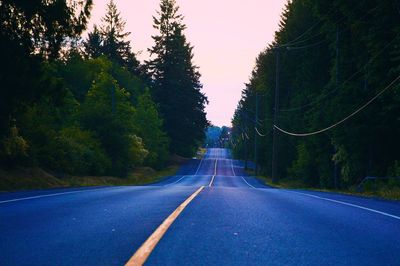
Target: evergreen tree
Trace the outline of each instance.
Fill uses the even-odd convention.
[[[336,1],[296,0],[288,3],[282,16],[281,27],[276,33],[274,43],[261,53],[258,58],[249,83],[243,91],[243,95],[233,118],[234,154],[241,158],[253,157],[254,126],[265,135],[260,141],[259,158],[266,158],[260,162],[263,169],[267,174],[271,174],[271,165],[272,135],[275,91],[276,55],[278,49],[280,54],[279,83],[280,87],[278,113],[276,125],[292,132],[305,132],[316,131],[329,126],[349,115],[381,91],[399,75],[399,62],[398,51],[399,37],[398,10],[396,1],[354,1],[340,0]],[[282,178],[291,178],[299,180],[308,186],[323,187],[347,187],[358,183],[367,175],[384,176],[388,173],[395,173],[400,158],[397,151],[400,146],[400,128],[399,123],[400,105],[398,89],[400,85],[396,82],[392,87],[361,112],[344,123],[321,134],[298,138],[279,133],[277,146],[278,154],[278,175]],[[259,121],[254,121],[255,92],[263,96],[259,102]],[[243,138],[245,132],[249,138]]]
[[[111,0],[107,5],[107,10],[105,15],[101,21],[100,30],[95,25],[92,32],[88,34],[88,37],[84,45],[85,46],[86,54],[91,58],[95,58],[101,55],[105,55],[112,61],[127,68],[132,74],[139,75],[141,74],[140,64],[132,50],[131,44],[129,40],[127,40],[131,32],[125,32],[125,27],[126,23],[122,18],[120,13],[118,10],[116,5],[113,0]]]
[[[168,146],[169,142],[165,132],[163,132],[163,122],[160,118],[156,105],[153,101],[151,97],[150,93],[148,89],[146,89],[143,94],[138,97],[137,105],[136,110],[134,117],[136,127],[137,127],[136,131],[138,135],[142,137],[146,148],[149,152],[148,156],[145,159],[145,164],[156,168],[160,168],[164,166],[168,157]]]
[[[85,52],[88,57],[91,58],[96,58],[102,55],[103,53],[103,49],[102,44],[103,46],[103,40],[99,30],[98,29],[96,25],[94,25],[93,30],[93,31],[88,34],[88,38],[87,39],[84,43]]]
[[[201,91],[200,74],[197,67],[193,63],[193,48],[187,41],[183,32],[185,28],[182,15],[178,13],[179,8],[174,0],[162,0],[160,4],[160,10],[158,13],[158,18],[154,17],[154,27],[159,31],[159,35],[153,37],[155,44],[149,51],[155,58],[149,62],[149,69],[153,78],[153,92],[155,99],[159,104],[161,113],[165,122],[165,129],[171,141],[171,152],[186,156],[192,156],[205,136],[205,129],[208,124],[205,115],[204,109],[207,102],[207,98]]]
[[[56,60],[59,56],[62,45],[67,39],[79,36],[86,26],[92,4],[91,0],[78,1],[80,2],[66,1],[0,1],[0,82],[1,86],[0,107],[0,142],[7,137],[12,127],[12,123],[17,113],[33,102],[38,101],[45,95],[50,93],[54,95],[60,93],[57,86],[49,86],[48,80],[45,76],[43,64],[47,59]],[[4,159],[0,155],[0,163]],[[0,144],[0,149],[5,148]]]
[[[82,106],[81,119],[81,123],[85,129],[95,132],[99,138],[106,152],[112,160],[112,169],[110,173],[125,177],[132,167],[141,165],[148,152],[143,146],[142,139],[135,134],[136,121],[134,120],[135,116],[135,109],[129,99],[129,94],[125,89],[121,88],[116,80],[108,72],[101,72],[93,83],[87,94],[85,101]],[[113,107],[113,97],[116,97],[116,105]]]

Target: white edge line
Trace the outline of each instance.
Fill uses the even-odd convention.
[[[384,212],[369,208],[358,205],[340,201],[322,197],[305,193],[298,192],[292,191],[288,191],[294,193],[311,197],[316,198],[323,200],[332,202],[344,205],[361,209],[375,213],[390,217],[396,219],[400,220],[400,217],[395,215],[394,215]]]
[[[253,185],[249,184],[243,176],[241,176],[241,177],[246,184],[252,188],[256,189]],[[236,176],[233,166],[233,159],[231,159],[231,163],[232,171],[234,175],[235,176]]]
[[[232,171],[234,176],[236,176],[236,174],[234,170],[233,163],[233,159],[231,159],[231,165]]]
[[[247,182],[245,178],[242,176],[241,177],[247,185],[255,189],[255,187]]]
[[[74,191],[66,192],[51,194],[40,195],[36,196],[21,198],[14,199],[2,201],[0,201],[0,204],[4,203],[21,201],[26,200],[42,198],[47,197],[57,196],[61,195],[78,193],[94,191],[110,188],[111,187],[105,187],[107,188],[89,189]]]
[[[178,182],[187,176],[184,176],[186,175],[183,176],[179,179],[172,183],[169,183],[162,186],[169,186],[174,184]]]
[[[194,175],[197,175],[200,168],[202,164],[204,157],[203,157],[200,162],[198,167]]]

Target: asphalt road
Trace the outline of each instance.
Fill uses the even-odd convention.
[[[166,177],[162,182],[148,186],[44,190],[13,193],[0,193],[0,265],[123,265],[167,217],[184,201],[201,186],[206,186],[184,210],[161,239],[146,262],[147,265],[400,265],[400,203],[396,202],[319,192],[274,189],[265,186],[256,179],[245,175],[241,162],[230,159],[230,151],[223,149],[209,149],[203,160],[193,160],[181,168],[177,176]]]

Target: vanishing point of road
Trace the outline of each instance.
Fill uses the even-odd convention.
[[[247,176],[240,161],[232,160],[229,151],[225,149],[209,149],[202,160],[192,160],[181,168],[176,176],[167,177],[157,184],[141,186],[102,187],[43,190],[8,193],[0,193],[0,265],[123,265],[128,262],[135,266],[135,256],[140,257],[140,253],[147,254],[142,262],[148,265],[400,265],[400,206],[399,202],[312,191],[278,189],[267,187],[254,177]]]

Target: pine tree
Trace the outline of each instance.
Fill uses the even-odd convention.
[[[88,38],[84,44],[86,53],[91,58],[95,58],[101,55],[105,55],[112,61],[128,69],[132,73],[140,76],[142,72],[135,54],[132,50],[131,42],[127,39],[131,32],[125,32],[125,27],[126,23],[122,18],[120,13],[118,10],[116,5],[113,0],[111,0],[107,5],[107,10],[105,15],[101,20],[102,23],[99,29],[95,25],[92,32],[88,34]]]
[[[88,34],[88,38],[87,39],[84,43],[85,52],[88,58],[96,58],[102,55],[103,53],[103,49],[102,44],[103,46],[103,40],[101,35],[96,25],[94,25],[93,30],[93,31]]]
[[[136,69],[139,64],[132,50],[130,42],[125,39],[130,35],[130,32],[124,32],[125,27],[126,23],[121,17],[120,13],[117,9],[116,5],[113,0],[110,0],[107,6],[107,10],[106,14],[102,19],[102,25],[100,29],[103,39],[103,50],[104,54],[110,58],[111,60],[116,62],[123,66],[126,66],[132,69]]]
[[[398,11],[396,1],[372,1],[362,0],[357,2],[342,0],[334,1],[298,0],[289,2],[282,16],[281,27],[276,34],[274,44],[260,54],[250,80],[244,91],[233,120],[234,152],[236,156],[245,157],[246,145],[251,148],[254,138],[246,125],[251,124],[250,131],[256,125],[265,135],[260,144],[262,151],[259,155],[264,156],[261,167],[271,173],[271,139],[275,81],[276,50],[272,46],[280,46],[280,61],[282,66],[280,72],[279,112],[276,124],[282,128],[294,132],[307,132],[315,131],[333,124],[351,113],[378,93],[399,75],[398,45],[399,41]],[[400,142],[399,135],[399,84],[394,85],[361,112],[344,123],[323,134],[300,138],[296,138],[282,134],[277,146],[279,151],[278,175],[283,178],[294,178],[308,186],[323,187],[347,187],[358,183],[366,176],[384,176],[398,167]],[[255,90],[264,95],[260,101],[260,121],[254,122],[243,114],[251,114],[254,109],[254,94]],[[248,139],[243,137],[244,130],[250,135]]]
[[[0,82],[1,86],[0,109],[0,140],[7,136],[16,113],[24,106],[38,100],[50,91],[51,87],[43,77],[44,73],[42,64],[49,59],[54,60],[59,58],[62,45],[69,39],[77,38],[85,28],[89,17],[92,4],[91,0],[71,1],[0,1]],[[61,90],[57,90],[52,93],[56,94]]]
[[[153,92],[155,99],[159,104],[161,113],[165,122],[165,129],[171,140],[171,152],[186,156],[191,156],[195,151],[198,145],[205,137],[205,129],[208,124],[205,115],[204,109],[207,102],[207,98],[201,91],[200,74],[197,67],[193,64],[193,48],[187,41],[183,32],[186,27],[183,23],[183,19],[182,15],[178,13],[179,8],[174,0],[162,0],[160,4],[159,18],[154,17],[154,27],[159,31],[159,35],[153,37],[155,44],[149,52],[156,57],[149,62],[149,69],[153,78]]]

